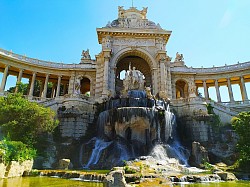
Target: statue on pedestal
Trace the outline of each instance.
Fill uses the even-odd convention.
[[[91,57],[89,53],[89,49],[85,50],[87,51],[83,50],[82,52],[82,56],[81,54],[82,57],[81,60],[87,59],[91,59]]]
[[[124,91],[127,92],[129,90],[144,90],[144,82],[145,82],[144,80],[145,78],[143,74],[138,70],[137,71],[135,67],[132,68],[134,69],[131,69],[131,62],[129,65],[129,69],[126,71],[125,78],[123,81]]]
[[[183,54],[179,54],[177,51],[175,61],[183,61],[184,59]]]

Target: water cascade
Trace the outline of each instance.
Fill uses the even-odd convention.
[[[157,160],[168,160],[168,162],[174,162],[188,165],[187,164],[187,151],[183,148],[180,145],[176,138],[177,137],[176,132],[175,116],[170,112],[169,103],[162,100],[148,99],[144,91],[138,90],[132,90],[128,92],[128,98],[123,98],[111,99],[100,106],[102,112],[100,113],[97,121],[98,135],[82,146],[83,147],[80,152],[80,162],[84,168],[111,168],[111,167],[123,164],[123,160],[131,160],[143,155],[150,155]],[[88,157],[88,160],[83,161],[83,157]],[[87,151],[86,146],[92,152]]]

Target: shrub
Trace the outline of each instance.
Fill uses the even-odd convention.
[[[10,94],[6,97],[0,97],[0,125],[3,132],[5,136],[9,136],[11,140],[16,141],[21,141],[30,146],[35,146],[43,143],[39,142],[39,136],[45,133],[53,132],[54,128],[58,125],[58,121],[54,119],[55,117],[55,112],[50,109],[51,108],[46,108],[40,105],[35,102],[31,102],[23,98],[21,94]]]
[[[237,143],[237,148],[240,154],[238,162],[241,169],[245,170],[250,171],[249,164],[250,166],[250,111],[246,112],[242,112],[238,114],[238,116],[233,118],[232,120],[232,124],[237,133],[239,137],[239,139]]]
[[[30,160],[36,157],[36,150],[32,148],[30,148],[26,145],[19,141],[10,141],[6,139],[5,139],[1,141],[0,142],[0,157],[2,157],[2,161],[4,164],[8,164],[11,161],[15,161],[22,162],[26,160]]]

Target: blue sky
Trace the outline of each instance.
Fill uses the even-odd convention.
[[[120,6],[127,8],[131,6],[133,0],[29,0],[0,0],[0,48],[11,50],[15,53],[21,54],[25,54],[30,57],[59,62],[70,63],[79,63],[82,50],[89,48],[92,58],[101,51],[101,47],[98,43],[97,38],[96,29],[105,26],[108,22],[117,18],[117,7]],[[196,67],[202,67],[221,66],[227,64],[250,61],[250,0],[245,0],[169,0],[134,0],[134,6],[141,10],[143,6],[148,8],[147,18],[161,25],[164,29],[173,31],[167,46],[168,55],[175,57],[176,51],[183,53],[186,65]]]

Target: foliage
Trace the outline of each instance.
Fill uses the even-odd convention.
[[[24,95],[28,95],[29,93],[29,84],[27,83],[17,82],[16,86],[15,85],[14,87],[10,87],[7,91],[11,93],[15,93],[15,90],[17,86],[18,90],[17,88],[18,93],[20,93]],[[41,81],[36,80],[34,86],[33,96],[35,96],[39,97],[41,89],[43,89],[42,86],[42,85]],[[53,83],[49,82],[48,84],[47,91],[47,97],[50,97],[52,92]],[[60,89],[61,91],[64,89]]]
[[[205,161],[204,160],[203,165],[206,170],[210,170],[210,171],[214,170],[214,166],[211,164]]]
[[[128,166],[125,166],[124,169],[126,174],[133,174],[137,172],[136,170]]]
[[[58,121],[54,119],[56,113],[50,109],[37,104],[36,102],[30,102],[22,97],[22,95],[18,94],[10,94],[6,97],[0,97],[0,125],[3,132],[5,136],[9,134],[10,139],[14,141],[21,141],[25,143],[30,146],[36,146],[39,137],[42,133],[53,132],[54,128],[58,125]]]
[[[232,120],[232,124],[237,133],[239,137],[239,139],[237,145],[238,151],[239,149],[240,156],[238,162],[239,160],[239,165],[242,169],[250,171],[250,167],[249,169],[250,163],[250,111],[246,112],[242,112],[238,114],[238,116],[233,118]]]
[[[213,108],[215,108],[210,104],[212,103],[208,103],[207,105],[206,103],[206,109],[207,107],[208,114],[214,114]]]
[[[6,139],[5,139],[1,141],[0,142],[0,157],[2,157],[2,161],[4,164],[8,164],[11,161],[17,161],[22,162],[26,160],[30,160],[34,158],[36,155],[36,150],[32,148],[28,148],[28,146],[19,141],[10,141]]]

